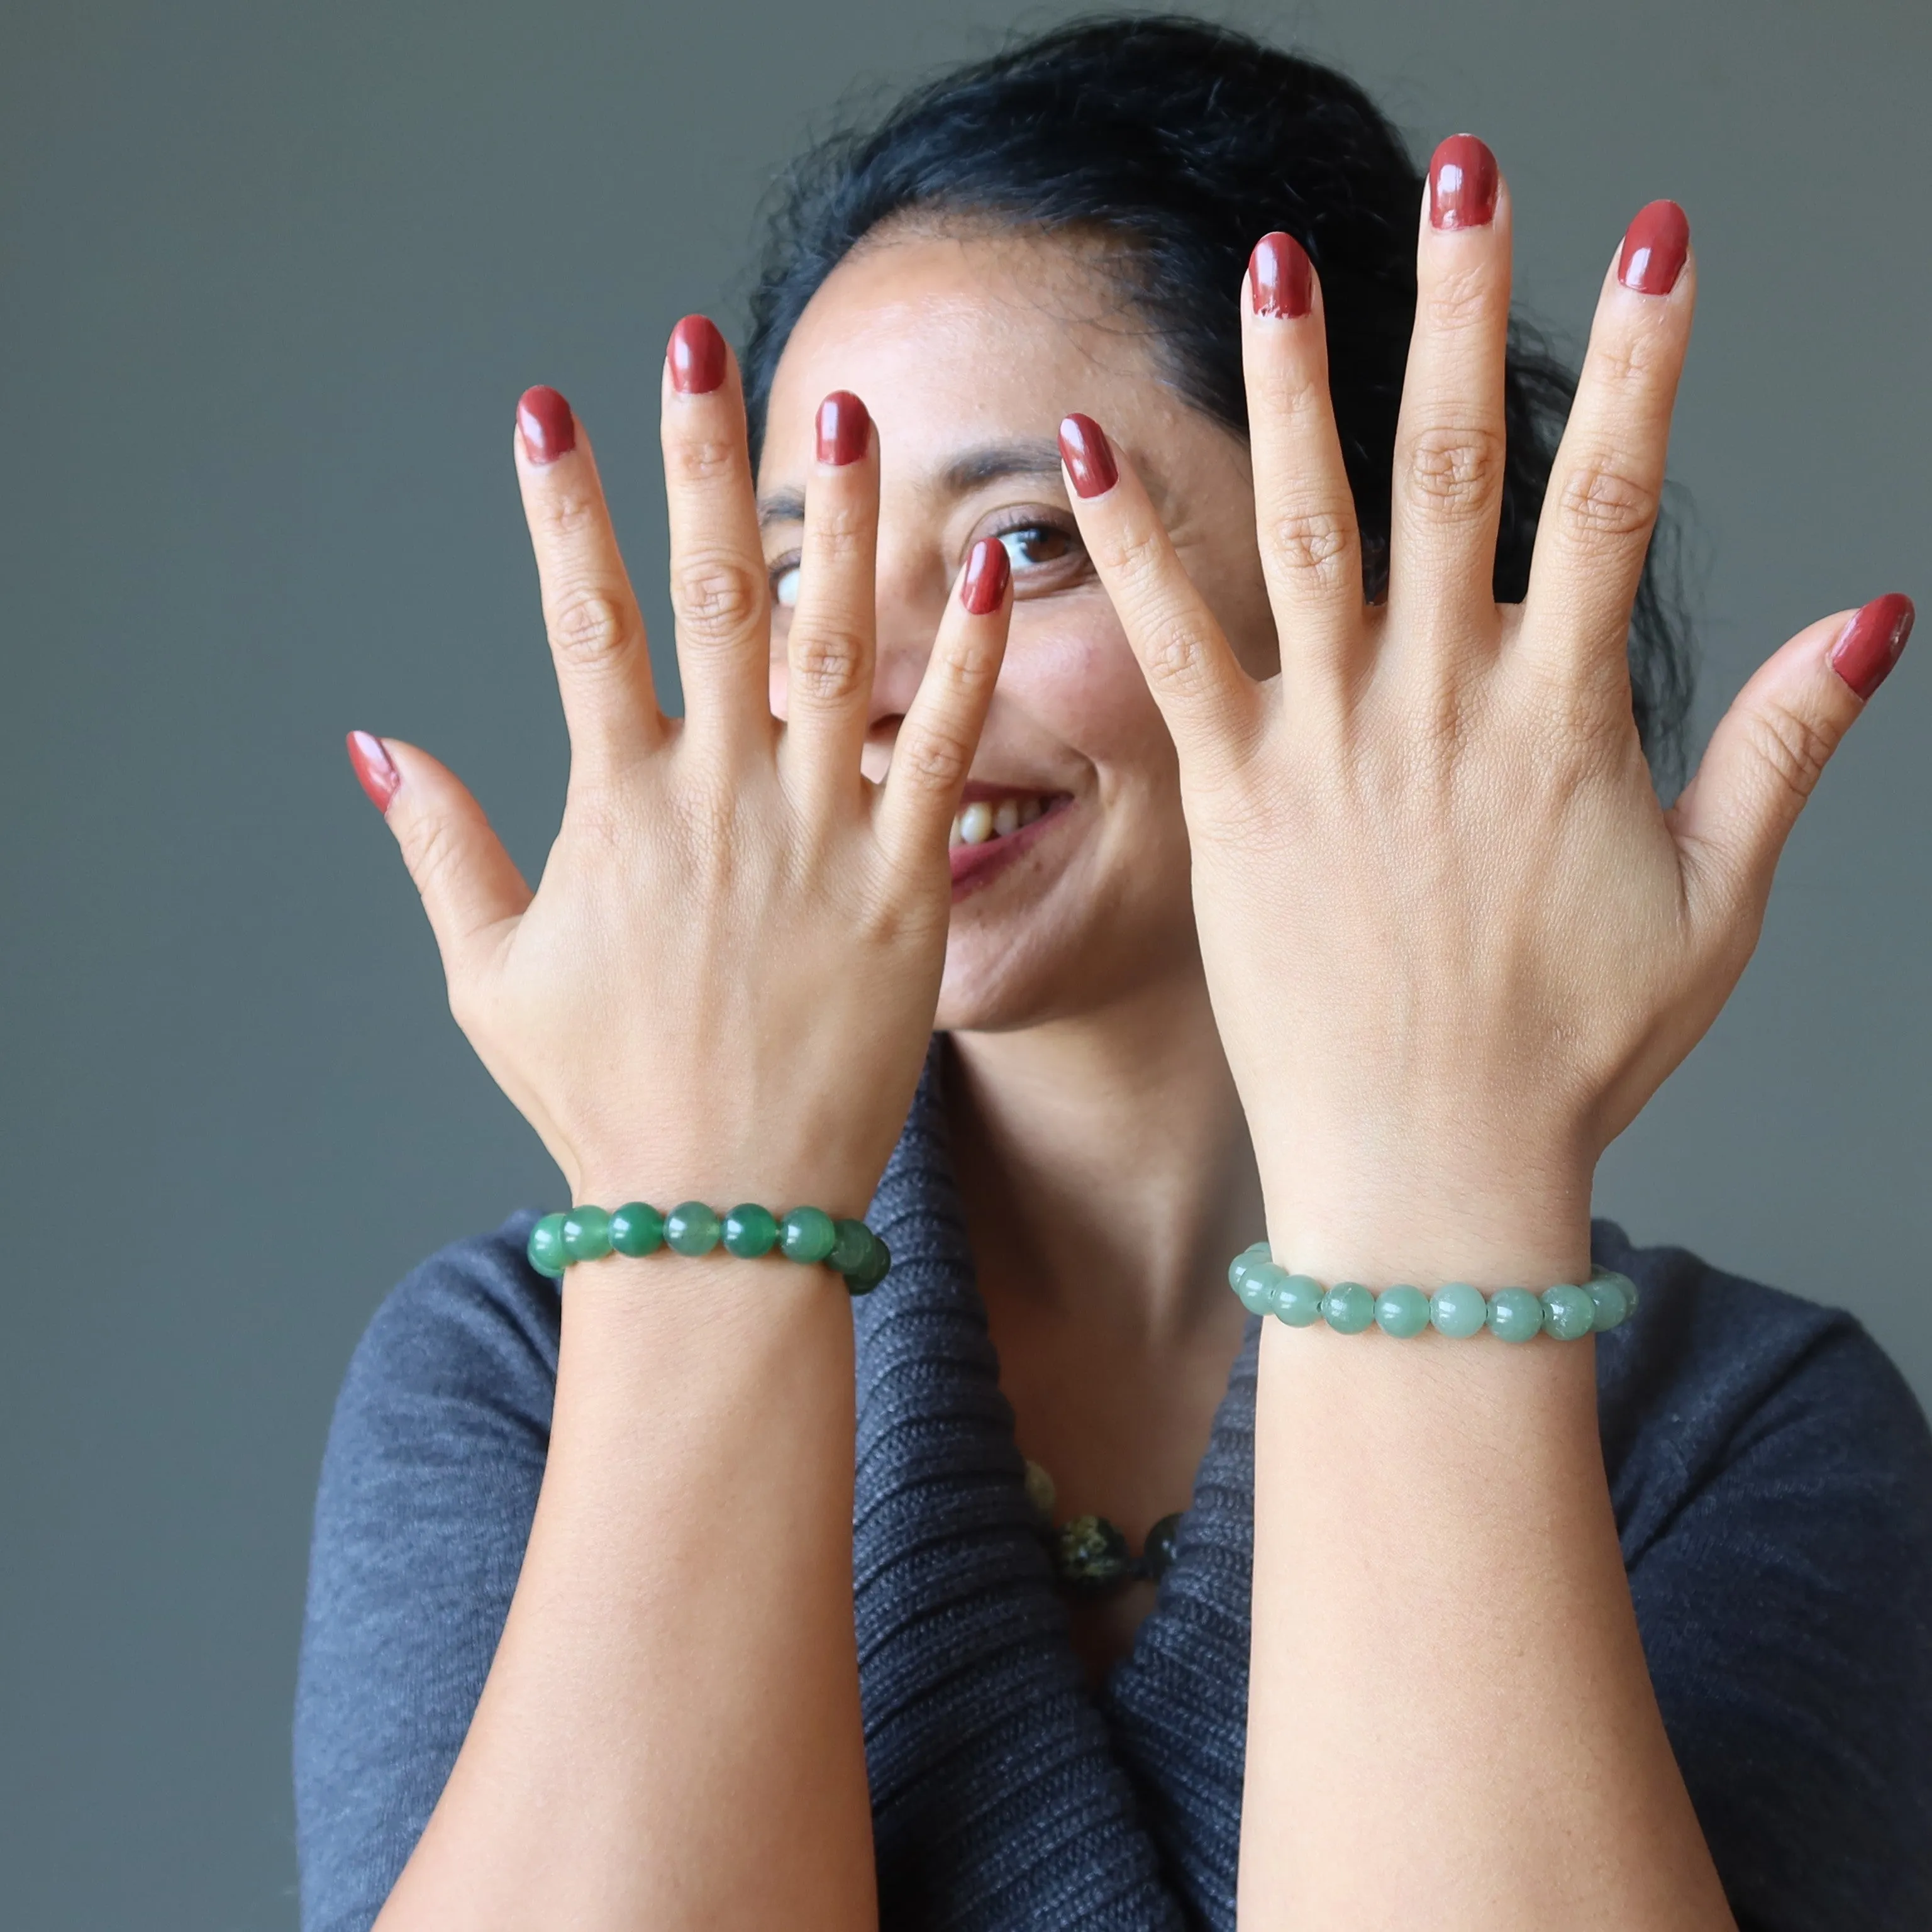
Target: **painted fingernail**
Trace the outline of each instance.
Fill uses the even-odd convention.
[[[401,782],[401,776],[381,740],[373,734],[359,730],[350,732],[346,740],[348,754],[357,778],[372,803],[385,815]]]
[[[694,395],[712,393],[719,388],[725,378],[727,355],[724,339],[713,323],[703,315],[684,317],[672,331],[668,356],[674,388],[681,394]]]
[[[1869,699],[1888,675],[1902,654],[1912,630],[1916,611],[1910,598],[1894,593],[1877,598],[1860,609],[1849,622],[1828,655],[1832,667],[1862,700]]]
[[[1636,292],[1666,296],[1675,287],[1688,254],[1689,234],[1688,219],[1681,206],[1670,200],[1652,202],[1640,212],[1627,230],[1617,272],[1622,284]]]
[[[1431,225],[1439,231],[1459,230],[1486,226],[1494,220],[1500,176],[1492,152],[1478,138],[1465,133],[1447,138],[1436,149],[1430,168]]]
[[[566,398],[554,388],[540,385],[525,391],[518,405],[518,428],[526,454],[531,461],[542,465],[550,463],[574,448],[575,424],[573,411]]]
[[[1006,545],[996,538],[982,538],[974,545],[962,581],[961,597],[963,607],[973,615],[984,616],[998,609],[1004,595],[1011,568]]]
[[[1307,316],[1312,307],[1313,280],[1312,266],[1305,250],[1292,236],[1276,231],[1264,236],[1251,254],[1249,272],[1251,303],[1257,316],[1292,320]]]
[[[1118,470],[1108,440],[1098,424],[1085,415],[1076,413],[1064,418],[1059,427],[1058,440],[1061,456],[1078,494],[1084,500],[1096,497],[1111,489],[1118,480]]]
[[[868,447],[871,419],[865,404],[849,392],[838,391],[827,395],[820,406],[816,421],[817,460],[822,466],[845,466],[861,459]]]

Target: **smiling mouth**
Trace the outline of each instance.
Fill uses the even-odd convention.
[[[1067,794],[986,790],[966,802],[953,820],[948,843],[954,899],[987,883],[1034,844],[1044,828],[1072,801]]]

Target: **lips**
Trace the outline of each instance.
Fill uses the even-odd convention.
[[[982,886],[1031,847],[1060,810],[1071,802],[1066,795],[974,786],[953,823],[948,845],[955,902],[968,891]]]

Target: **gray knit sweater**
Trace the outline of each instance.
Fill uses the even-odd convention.
[[[946,1155],[936,1054],[872,1212],[896,1259],[886,1283],[854,1308],[858,1346],[854,1573],[862,1687],[884,1932],[938,1928],[1232,1928],[1245,1729],[1256,1332],[1236,1362],[1157,1606],[1097,1700],[1087,1691],[1032,1514]],[[1634,1250],[1610,1223],[1598,1224],[1596,1254],[1646,1291],[1637,1319],[1598,1343],[1603,1438],[1623,1550],[1652,1676],[1673,1745],[1742,1925],[1763,1932],[1924,1932],[1932,1916],[1932,1435],[1902,1380],[1852,1318],[1720,1274],[1678,1250]],[[516,1580],[544,1462],[560,1326],[556,1290],[524,1261],[528,1214],[427,1262],[383,1305],[350,1366],[322,1470],[294,1736],[299,1847],[306,1932],[365,1932],[422,1830],[474,1711]]]

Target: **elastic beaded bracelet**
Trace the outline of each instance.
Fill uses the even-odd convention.
[[[1326,1288],[1311,1277],[1289,1273],[1273,1262],[1268,1244],[1258,1242],[1234,1259],[1228,1270],[1229,1284],[1250,1313],[1274,1316],[1289,1327],[1306,1328],[1322,1321],[1338,1332],[1354,1334],[1374,1325],[1396,1340],[1412,1337],[1430,1328],[1453,1339],[1469,1338],[1486,1330],[1504,1342],[1521,1342],[1544,1334],[1565,1342],[1615,1329],[1636,1312],[1639,1297],[1634,1282],[1616,1270],[1598,1269],[1587,1283],[1556,1285],[1538,1293],[1524,1288],[1504,1288],[1487,1295],[1470,1283],[1448,1283],[1431,1294],[1410,1285],[1396,1285],[1375,1294],[1360,1283],[1343,1282]]]
[[[891,1264],[886,1245],[862,1220],[836,1220],[818,1207],[800,1206],[780,1217],[758,1204],[742,1203],[722,1216],[702,1202],[690,1201],[662,1212],[644,1202],[631,1202],[612,1211],[587,1204],[541,1217],[532,1229],[526,1252],[533,1269],[557,1280],[572,1263],[597,1260],[612,1253],[635,1258],[665,1249],[685,1256],[701,1256],[720,1246],[740,1258],[757,1259],[776,1250],[786,1258],[802,1264],[825,1264],[841,1275],[854,1296],[868,1293],[885,1278]]]

